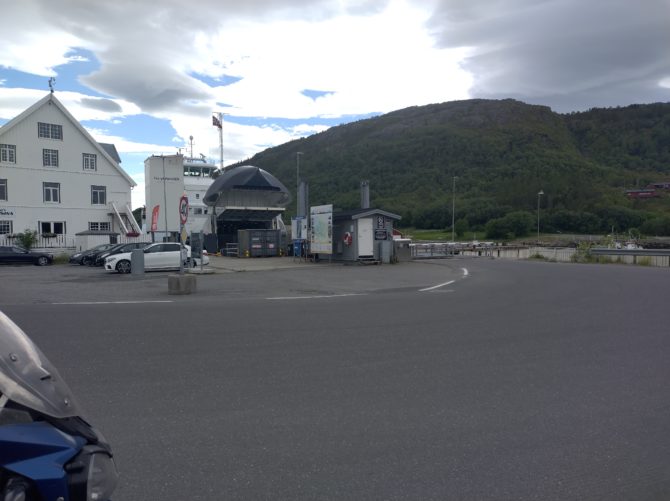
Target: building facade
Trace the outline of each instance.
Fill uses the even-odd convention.
[[[51,92],[32,106],[0,128],[0,239],[11,239],[12,235],[28,230],[36,231],[43,246],[76,248],[76,234],[90,234],[133,236],[141,231],[132,215],[131,190],[136,184],[120,166],[120,160],[113,145],[103,145],[95,141],[92,137],[65,108]],[[45,240],[55,242],[55,245],[44,245]]]
[[[193,232],[210,233],[210,222],[209,209],[204,202],[204,197],[209,187],[214,181],[214,174],[217,169],[215,165],[208,163],[203,159],[185,157],[181,154],[152,156],[145,160],[146,232],[151,233],[153,241],[176,241],[179,237],[181,226],[179,207],[179,202],[182,196],[186,196],[189,204],[187,221],[184,228],[187,235]]]

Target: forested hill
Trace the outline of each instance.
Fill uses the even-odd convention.
[[[482,100],[476,99],[408,108],[377,117],[331,128],[324,132],[263,151],[245,162],[268,170],[294,192],[296,184],[296,153],[300,151],[300,176],[309,182],[310,205],[333,203],[337,209],[357,208],[360,202],[359,183],[369,179],[372,205],[400,214],[404,226],[443,228],[451,226],[452,187],[456,176],[456,219],[460,220],[460,228],[481,229],[489,221],[517,211],[536,212],[539,190],[544,192],[541,202],[548,225],[557,231],[595,231],[616,226],[620,232],[670,214],[670,191],[650,200],[633,200],[625,197],[624,190],[670,179],[670,102],[558,115],[548,107],[526,104],[513,100]]]

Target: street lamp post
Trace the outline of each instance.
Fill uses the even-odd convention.
[[[457,177],[458,176],[453,176],[452,181],[452,243],[456,242],[455,241],[455,185]]]
[[[537,195],[538,195],[537,208],[537,243],[539,244],[540,221],[540,197],[544,194],[543,190],[540,190]]]
[[[296,216],[304,216],[304,214],[300,214],[301,207],[299,207],[299,201],[300,179],[299,171],[300,165],[300,157],[304,152],[296,152]]]

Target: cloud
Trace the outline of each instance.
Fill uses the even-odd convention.
[[[119,104],[114,101],[108,99],[92,98],[85,97],[81,99],[81,104],[86,107],[110,113],[122,113],[122,108]]]
[[[520,0],[504,2],[496,0],[480,0],[476,2],[462,2],[458,0],[441,0],[429,24],[440,46],[452,48],[463,47],[470,51],[462,66],[474,75],[473,97],[518,97],[526,101],[547,104],[564,111],[594,107],[667,100],[670,96],[658,83],[670,73],[670,9],[667,0],[648,0],[641,4],[624,0],[593,1],[571,0]]]

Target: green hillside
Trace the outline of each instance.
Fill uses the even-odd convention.
[[[468,100],[403,109],[382,116],[332,128],[324,132],[263,151],[245,162],[268,170],[294,192],[296,183],[296,152],[301,151],[300,175],[309,182],[310,205],[330,203],[341,209],[357,208],[360,202],[359,183],[369,179],[372,205],[398,213],[403,217],[402,226],[424,228],[447,228],[451,226],[452,184],[456,175],[456,209],[457,231],[486,230],[491,237],[519,236],[532,228],[540,189],[546,194],[541,199],[544,231],[597,232],[614,229],[620,233],[635,228],[649,234],[670,234],[670,190],[651,200],[631,200],[624,195],[624,189],[646,186],[650,182],[670,180],[670,104],[638,105],[613,109],[594,109],[587,112],[562,115],[544,107],[508,100]]]

